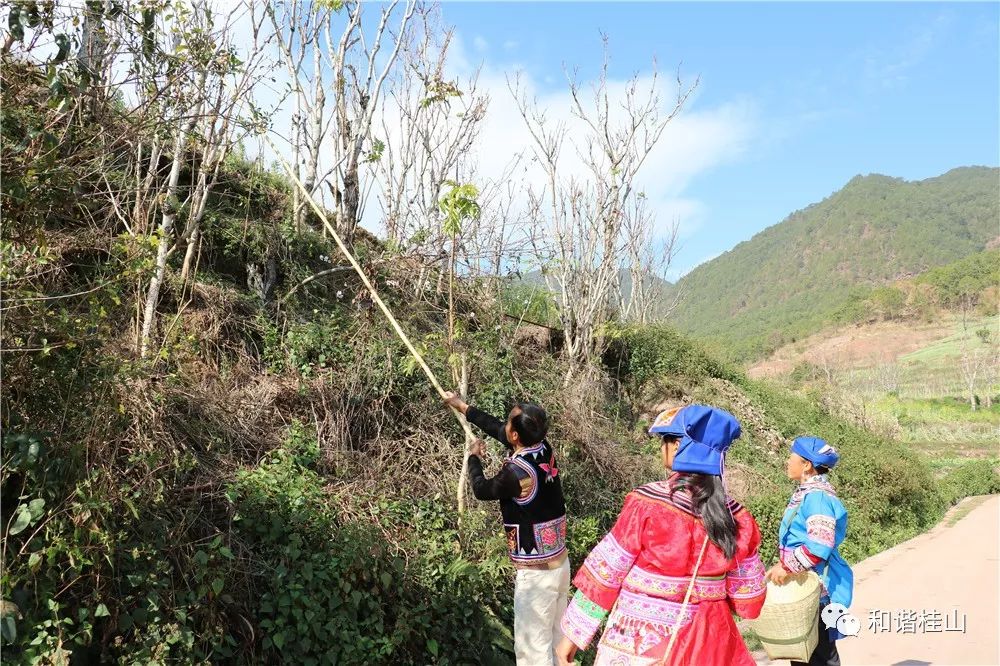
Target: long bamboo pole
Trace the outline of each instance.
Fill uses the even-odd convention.
[[[372,298],[386,317],[398,336],[418,363],[433,386],[441,397],[445,398],[447,394],[436,377],[432,370],[412,343],[390,310],[381,298],[371,282],[324,212],[298,178],[270,138],[265,133],[264,137],[289,177],[305,197],[308,202],[368,290]],[[476,437],[464,416],[457,410],[452,408],[453,413],[463,429],[468,442]]]

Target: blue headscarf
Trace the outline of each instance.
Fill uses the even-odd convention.
[[[689,405],[678,409],[668,410],[659,415],[650,429],[650,434],[669,435],[682,438],[673,460],[672,470],[676,472],[690,472],[721,476],[724,468],[724,455],[734,440],[740,436],[741,428],[736,418],[726,411],[717,408],[701,405]]]
[[[822,466],[832,470],[839,461],[839,454],[832,446],[822,439],[810,436],[805,436],[794,439],[790,450],[810,462],[816,467]]]

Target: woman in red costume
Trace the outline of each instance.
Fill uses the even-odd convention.
[[[594,548],[573,580],[577,591],[561,622],[565,637],[556,649],[558,664],[571,665],[578,649],[585,649],[607,616],[607,625],[599,643],[596,666],[651,666],[655,664],[713,666],[753,666],[753,661],[732,618],[732,612],[746,619],[758,616],[766,594],[765,571],[758,553],[761,533],[751,513],[726,495],[722,479],[725,452],[742,431],[731,413],[698,404],[660,413],[649,432],[662,438],[661,453],[665,467],[673,471],[667,480],[644,485],[627,496],[619,518],[609,534]],[[691,591],[686,608],[683,602],[690,585]]]

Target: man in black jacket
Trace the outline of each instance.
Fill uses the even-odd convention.
[[[445,402],[464,414],[468,421],[504,445],[509,454],[498,473],[489,480],[484,476],[481,459],[485,452],[485,444],[479,439],[470,446],[468,466],[473,493],[479,500],[499,500],[510,557],[517,571],[514,596],[515,624],[514,628],[515,652],[518,666],[547,666],[555,663],[554,648],[561,639],[560,620],[567,603],[570,575],[570,567],[566,551],[566,522],[565,507],[553,451],[545,437],[548,427],[547,415],[541,407],[530,403],[520,403],[513,408],[504,422],[469,405],[458,395],[449,392]]]

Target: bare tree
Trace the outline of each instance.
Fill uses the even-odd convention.
[[[254,45],[246,62],[238,60],[233,24],[248,8],[244,5],[235,6],[228,14],[217,15],[202,1],[189,6],[181,4],[174,7],[170,20],[149,16],[148,9],[143,9],[143,22],[146,26],[140,52],[136,52],[140,105],[148,105],[155,110],[158,131],[149,151],[150,158],[145,173],[137,178],[136,213],[142,220],[154,210],[160,210],[154,273],[145,292],[139,340],[139,355],[147,357],[156,309],[170,254],[186,243],[181,276],[183,281],[189,277],[207,200],[224,158],[235,142],[234,130],[241,121],[237,114],[251,96],[251,89],[259,74],[262,50],[257,43],[262,17],[252,22]],[[164,183],[158,177],[164,145],[160,136],[166,136],[169,147],[170,168]],[[184,188],[180,183],[180,173],[191,159],[191,184]],[[137,164],[144,164],[141,143],[137,153]],[[179,218],[185,223],[178,239],[176,226]],[[168,35],[169,44],[158,44],[161,35]]]
[[[666,293],[666,284],[663,279],[675,256],[679,221],[675,220],[668,229],[664,238],[657,240],[654,227],[654,218],[648,207],[646,196],[640,191],[627,204],[623,218],[623,238],[624,252],[621,259],[621,278],[618,284],[618,313],[623,320],[645,324],[668,315],[678,305],[680,293],[676,288],[673,294]]]
[[[185,35],[192,35],[199,22],[199,14],[181,10],[175,17],[176,24],[158,31],[151,25],[147,27],[148,32],[144,39],[154,39],[157,34],[170,34],[170,45],[159,54],[144,45],[143,61],[140,65],[144,77],[140,81],[140,91],[148,95],[161,114],[160,131],[169,137],[171,165],[166,182],[157,195],[161,211],[154,271],[145,294],[139,341],[140,356],[146,357],[157,304],[166,271],[167,262],[174,239],[176,220],[181,211],[179,192],[180,174],[194,129],[203,110],[205,99],[201,94],[209,75],[208,67],[195,68],[192,60],[183,59],[182,52],[190,47],[186,44]],[[156,157],[156,162],[150,161],[149,170],[142,182],[154,186],[159,168],[159,156],[163,149],[160,144],[151,151]],[[203,41],[195,39],[198,50],[206,47]],[[163,54],[170,57],[158,62]]]
[[[506,166],[499,176],[483,181],[479,197],[480,215],[466,226],[460,249],[463,269],[470,276],[484,278],[494,291],[495,297],[499,298],[504,283],[509,276],[521,277],[521,271],[535,268],[532,239],[537,231],[518,209],[519,190],[524,166],[522,156],[516,155]]]
[[[326,85],[321,40],[333,10],[325,3],[312,3],[299,0],[290,0],[286,2],[265,3],[264,7],[274,32],[282,63],[288,78],[289,92],[293,105],[289,138],[294,157],[292,163],[295,177],[300,179],[311,195],[315,195],[319,187],[319,162],[323,139],[327,136],[332,117],[326,109]],[[297,188],[293,188],[292,197],[293,220],[296,229],[301,231],[308,208]],[[308,57],[311,75],[306,69]]]
[[[461,182],[470,169],[463,162],[476,137],[488,105],[488,97],[478,92],[476,74],[466,82],[446,80],[445,67],[453,33],[437,26],[437,12],[422,10],[400,54],[400,65],[392,80],[381,110],[381,150],[371,156],[382,185],[379,200],[389,240],[401,248],[412,238],[418,251],[434,248],[435,253],[443,248],[438,207],[446,181]]]
[[[535,100],[528,99],[516,78],[509,86],[533,140],[532,155],[544,171],[546,182],[543,187],[529,186],[529,219],[548,233],[544,241],[536,246],[548,285],[557,295],[567,354],[578,365],[588,362],[595,350],[596,332],[610,317],[621,278],[621,252],[626,229],[626,208],[633,202],[635,178],[669,122],[678,114],[695,86],[685,88],[678,78],[678,93],[670,113],[662,114],[657,73],[645,84],[637,75],[626,83],[622,99],[613,101],[608,86],[608,60],[605,48],[605,60],[591,100],[585,103],[580,85],[570,77],[571,108],[581,130],[570,137],[567,125],[551,122]],[[586,169],[584,175],[569,175],[565,150],[567,142]]]
[[[381,107],[380,138],[373,141],[374,148],[367,159],[374,165],[380,187],[378,198],[390,244],[419,266],[413,284],[415,294],[420,296],[433,280],[441,292],[444,288],[445,276],[455,273],[461,237],[469,237],[469,233],[445,233],[440,206],[447,186],[453,188],[458,184],[472,185],[475,169],[469,155],[488,105],[488,98],[478,91],[477,73],[465,81],[447,78],[446,67],[453,31],[441,27],[438,9],[421,7],[399,54],[399,66],[389,81],[389,88]],[[479,223],[477,216],[465,223]]]
[[[871,373],[873,389],[874,395],[881,395],[895,393],[899,392],[900,371],[899,366],[895,358],[891,356],[887,358],[883,356],[874,364]]]
[[[85,84],[91,104],[91,109],[96,110],[106,94],[110,73],[110,48],[113,37],[108,32],[113,22],[109,19],[115,10],[111,0],[86,3],[83,9],[83,17],[78,48],[76,58],[77,74],[80,81]]]
[[[984,376],[983,381],[985,389],[985,407],[990,410],[993,405],[993,396],[1000,382],[1000,345],[993,341],[987,341],[988,347],[986,354],[986,361],[984,365]]]
[[[370,155],[380,152],[371,134],[374,115],[379,107],[385,81],[396,66],[399,53],[407,37],[407,27],[417,7],[417,0],[391,0],[380,7],[378,24],[372,29],[363,19],[374,11],[374,5],[356,1],[344,2],[289,0],[268,10],[288,78],[294,107],[290,140],[295,156],[294,175],[301,180],[311,196],[319,193],[324,183],[332,195],[338,234],[350,245],[362,214],[366,188],[361,178],[366,146]],[[304,201],[296,195],[293,205],[296,223],[300,228],[305,215]]]
[[[837,369],[831,361],[830,355],[823,351],[819,358],[819,363],[818,365],[824,374],[827,385],[832,387],[835,383],[835,373]]]
[[[416,8],[416,1],[407,0],[395,29],[395,35],[389,34],[389,23],[400,0],[392,0],[382,9],[379,22],[369,41],[362,24],[362,3],[349,4],[351,19],[335,50],[331,48],[329,53],[334,80],[336,129],[333,144],[332,183],[328,183],[333,194],[337,213],[337,231],[346,242],[351,243],[362,213],[362,185],[360,175],[362,152],[366,141],[370,141],[370,131],[385,80],[395,65],[399,53],[406,38],[407,26]],[[384,42],[388,42],[389,51],[381,65],[377,59]],[[359,46],[357,63],[349,56],[355,49],[355,45]],[[328,45],[333,46],[328,32]]]
[[[239,61],[231,23],[236,14],[228,14],[226,23],[213,30],[217,51],[215,58],[215,75],[209,79],[208,87],[202,91],[207,101],[205,113],[199,118],[196,132],[193,181],[186,203],[187,218],[181,241],[186,247],[180,278],[183,284],[189,279],[196,250],[200,247],[201,223],[205,212],[207,199],[217,181],[220,168],[232,149],[259,124],[258,111],[254,106],[253,89],[269,62],[265,55],[265,39],[261,30],[264,14],[256,14],[248,5],[251,44],[244,59]]]
[[[972,411],[976,411],[978,406],[977,401],[977,389],[988,364],[992,360],[986,350],[974,346],[968,335],[964,335],[962,339],[961,351],[959,367]]]

